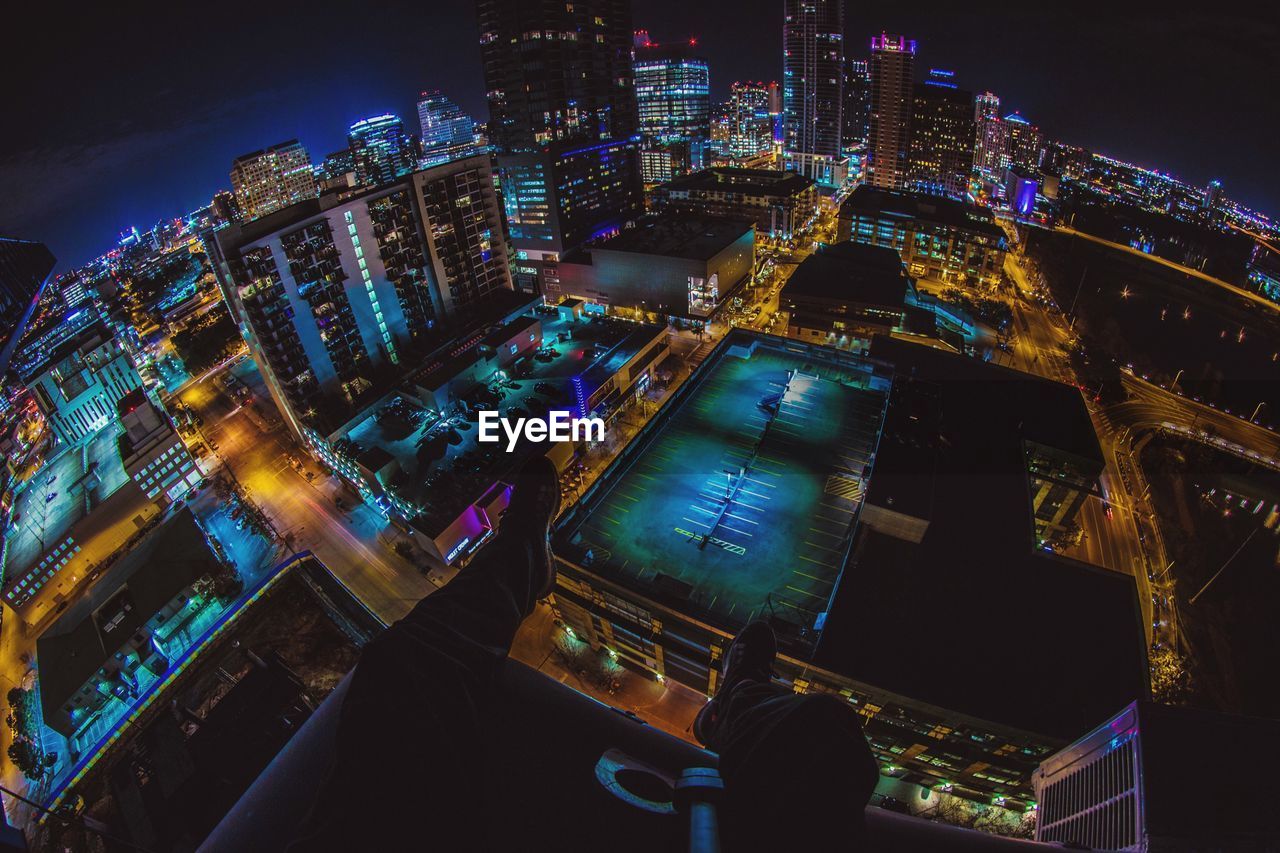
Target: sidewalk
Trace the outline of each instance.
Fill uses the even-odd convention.
[[[511,651],[511,657],[572,688],[604,704],[634,715],[655,728],[697,745],[692,735],[693,719],[706,701],[706,696],[672,681],[662,683],[611,662],[603,650],[593,653],[585,642],[569,638],[564,629],[556,625],[551,607],[540,603],[517,632]],[[610,692],[604,685],[611,682],[618,686]]]

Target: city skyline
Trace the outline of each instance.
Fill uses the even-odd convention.
[[[1,836],[15,849],[408,849],[416,846],[653,849],[680,835],[722,849],[1003,849],[1011,838],[1121,850],[1280,839],[1280,821],[1250,773],[1205,774],[1209,761],[1242,751],[1257,765],[1280,756],[1280,646],[1269,641],[1280,576],[1280,242],[1280,178],[1272,168],[1275,22],[1225,12],[1159,17],[1107,10],[858,7],[849,0],[749,0],[677,7],[671,0],[480,0],[459,5],[348,10],[321,0],[301,9],[170,6],[68,15],[58,25],[26,27],[0,158],[0,366],[0,670],[9,711],[0,733]]]
[[[323,13],[289,23],[306,37],[271,45],[273,54],[249,71],[210,62],[209,57],[262,51],[261,36],[202,18],[198,31],[173,11],[157,10],[129,19],[81,17],[78,30],[57,31],[60,63],[39,62],[40,75],[23,72],[49,51],[37,39],[24,45],[33,55],[10,54],[11,77],[26,81],[12,108],[19,120],[0,146],[0,174],[9,190],[0,231],[50,243],[65,271],[109,249],[117,233],[179,216],[207,203],[214,192],[228,187],[227,166],[236,156],[297,137],[317,161],[340,146],[353,122],[390,111],[414,127],[416,95],[424,88],[438,88],[473,116],[487,116],[473,9],[434,19],[406,6],[370,12],[369,25],[385,37],[388,50],[344,58],[327,51],[323,65],[305,76],[289,74],[303,62],[309,45],[326,38]],[[996,91],[1007,107],[1031,118],[1047,135],[1200,184],[1220,178],[1230,198],[1274,216],[1280,178],[1267,168],[1267,141],[1280,127],[1280,113],[1232,80],[1255,80],[1261,88],[1278,73],[1266,62],[1264,46],[1276,33],[1276,22],[1223,16],[1157,21],[1118,14],[1103,27],[1084,17],[1060,20],[1049,13],[998,14],[956,10],[875,12],[850,8],[846,17],[846,54],[856,58],[878,31],[901,32],[919,42],[919,68],[948,67],[969,91]],[[717,3],[690,8],[663,1],[633,6],[633,26],[648,29],[656,42],[694,37],[711,66],[712,101],[722,101],[735,79],[780,79],[782,2],[736,4],[731,15]],[[65,110],[66,92],[81,92],[77,110]],[[173,69],[157,78],[154,67]]]

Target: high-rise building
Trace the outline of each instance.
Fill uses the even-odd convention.
[[[883,33],[872,39],[870,60],[868,65],[871,109],[869,125],[868,164],[869,182],[872,186],[889,189],[901,188],[906,181],[910,139],[910,123],[914,104],[913,69],[917,42],[902,36]]]
[[[310,155],[296,139],[280,143],[269,148],[240,156],[233,163],[230,175],[231,182],[242,220],[248,222],[304,200],[316,197],[316,188]]]
[[[535,151],[552,142],[589,142],[629,138],[637,130],[631,56],[633,41],[629,0],[477,0],[482,60],[490,114],[488,136],[499,152]]]
[[[217,220],[222,223],[227,223],[238,220],[240,216],[239,208],[234,193],[224,190],[214,193],[211,204],[212,211]]]
[[[867,60],[863,59],[847,58],[845,62],[842,147],[847,150],[866,145],[869,130],[870,112],[870,92]]]
[[[395,115],[385,114],[358,121],[349,128],[348,138],[357,184],[361,186],[377,186],[392,182],[415,171],[416,159],[412,138],[406,133],[402,121]]]
[[[915,86],[911,124],[907,184],[912,190],[960,198],[966,197],[974,160],[974,133],[973,98],[970,92],[959,89],[953,81],[954,72],[933,69],[924,82]]]
[[[223,294],[285,419],[302,440],[308,440],[304,427],[337,422],[408,353],[424,353],[444,339],[442,324],[478,309],[490,294],[511,288],[499,203],[487,155],[478,155],[419,171],[400,181],[354,195],[325,194],[313,202],[248,226],[231,226],[205,236]]]
[[[475,149],[475,121],[452,101],[435,89],[421,92],[417,105],[421,132],[421,146],[425,164],[431,165],[464,155]]]
[[[1216,208],[1220,205],[1223,194],[1223,189],[1221,181],[1214,179],[1209,182],[1203,194],[1203,202],[1202,207],[1207,210],[1211,210]]]
[[[707,61],[695,55],[696,39],[686,42],[663,44],[646,41],[635,48],[634,77],[639,131],[646,141],[662,143],[708,137],[710,116],[709,73]]]
[[[1043,133],[1028,120],[1016,112],[1004,117],[1003,122],[1007,131],[1008,160],[1012,164],[1037,168],[1041,165],[1045,147]]]
[[[643,209],[639,146],[636,135],[636,106],[632,64],[633,37],[628,0],[531,0],[478,0],[481,51],[490,108],[489,138],[495,144],[513,248],[517,250],[516,282],[522,289],[538,291],[546,277],[553,277],[559,257],[588,241],[619,230]]]
[[[749,158],[771,151],[774,144],[774,121],[770,113],[770,83],[734,82],[731,87],[731,95],[726,107],[727,125],[727,134],[721,154],[734,159]]]
[[[37,242],[0,237],[0,376],[6,371],[15,349],[31,320],[57,261],[45,245]]]
[[[838,158],[841,152],[844,60],[843,38],[844,18],[842,0],[784,0],[784,53],[783,103],[785,131],[784,150]]]
[[[710,131],[709,69],[706,60],[695,55],[696,40],[667,44],[653,43],[645,31],[637,31],[634,64],[638,127],[643,139],[641,158],[642,175],[646,184],[668,180],[701,165]]]
[[[520,289],[537,293],[545,280],[555,281],[557,263],[563,255],[590,241],[616,233],[643,212],[638,142],[630,140],[579,144],[558,144],[541,151],[502,155],[497,159],[503,178],[503,196],[512,246],[516,253],[515,282]]]
[[[973,106],[975,127],[975,167],[980,170],[997,173],[1009,165],[1007,129],[1000,115],[1000,97],[992,92],[984,92],[975,97]]]
[[[320,175],[325,180],[333,180],[355,171],[355,163],[353,153],[350,148],[344,148],[326,155],[320,170]]]

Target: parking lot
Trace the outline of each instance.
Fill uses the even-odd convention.
[[[848,536],[862,492],[860,478],[883,416],[883,394],[860,388],[852,375],[837,375],[828,367],[819,379],[801,357],[773,350],[759,350],[748,359],[726,356],[711,368],[692,397],[673,413],[641,454],[613,479],[570,539],[593,570],[615,574],[632,585],[672,587],[671,579],[687,586],[689,600],[733,626],[767,611],[807,628],[825,610],[840,573]]]

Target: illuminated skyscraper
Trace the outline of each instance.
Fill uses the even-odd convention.
[[[736,159],[753,157],[771,151],[774,143],[773,118],[770,112],[770,100],[771,84],[744,82],[734,82],[731,87],[731,94],[726,111],[728,128],[726,138],[723,143],[722,153]]]
[[[520,287],[537,291],[547,282],[554,284],[560,255],[621,228],[643,209],[639,146],[636,140],[636,106],[632,64],[633,37],[629,0],[477,0],[481,50],[490,110],[488,133],[497,150],[513,247],[517,250],[516,280]]]
[[[310,155],[296,139],[280,143],[269,148],[240,156],[234,162],[229,176],[243,222],[248,222],[304,200],[315,197],[316,188]]]
[[[634,66],[638,129],[646,141],[667,142],[708,137],[710,116],[709,71],[706,60],[694,55],[696,40],[686,42],[661,44],[646,41],[636,47]]]
[[[997,173],[1009,164],[1007,130],[1000,116],[1000,98],[992,92],[984,92],[974,98],[975,144],[975,166],[979,169]]]
[[[953,81],[954,72],[933,69],[924,83],[915,85],[911,126],[907,184],[913,190],[963,199],[967,194],[974,161],[974,135],[973,98],[970,92],[959,89]]]
[[[695,55],[696,40],[669,44],[658,44],[649,40],[647,32],[639,31],[636,39],[634,68],[639,133],[643,136],[642,170],[645,183],[663,182],[701,164],[705,143],[710,134],[709,70],[706,60]]]
[[[846,150],[865,145],[868,137],[870,114],[870,98],[868,68],[868,62],[864,59],[846,59],[844,79],[844,93],[842,147]]]
[[[535,150],[556,141],[592,142],[628,138],[637,131],[631,54],[633,41],[629,0],[477,0],[482,60],[490,111],[489,138],[500,153]]]
[[[783,101],[785,133],[784,147],[787,151],[835,157],[841,153],[844,60],[843,39],[843,0],[784,0],[784,60]]]
[[[871,112],[869,126],[868,163],[869,183],[876,187],[891,189],[900,188],[906,180],[910,138],[910,121],[914,104],[913,75],[916,42],[902,36],[884,33],[872,39],[869,74]]]
[[[1215,179],[1210,181],[1206,187],[1203,196],[1203,208],[1207,210],[1212,210],[1220,205],[1223,193],[1223,189],[1221,181]]]
[[[1042,132],[1025,118],[1016,112],[1006,115],[1003,121],[1007,132],[1007,150],[1010,163],[1035,168],[1040,166],[1044,151],[1044,138]]]
[[[564,254],[590,241],[615,234],[644,211],[638,142],[626,140],[575,145],[559,144],[537,152],[503,155],[498,159],[503,176],[503,195],[512,247],[516,250],[515,280],[518,287],[532,293],[544,288],[554,291],[558,283],[557,264]]]
[[[363,186],[376,186],[392,182],[414,171],[416,162],[412,139],[405,131],[402,121],[395,115],[385,114],[359,121],[352,125],[348,134],[349,145],[352,155],[357,184]]]
[[[474,150],[474,120],[449,99],[435,89],[421,92],[417,105],[421,132],[421,144],[424,160],[429,164],[446,161]]]

